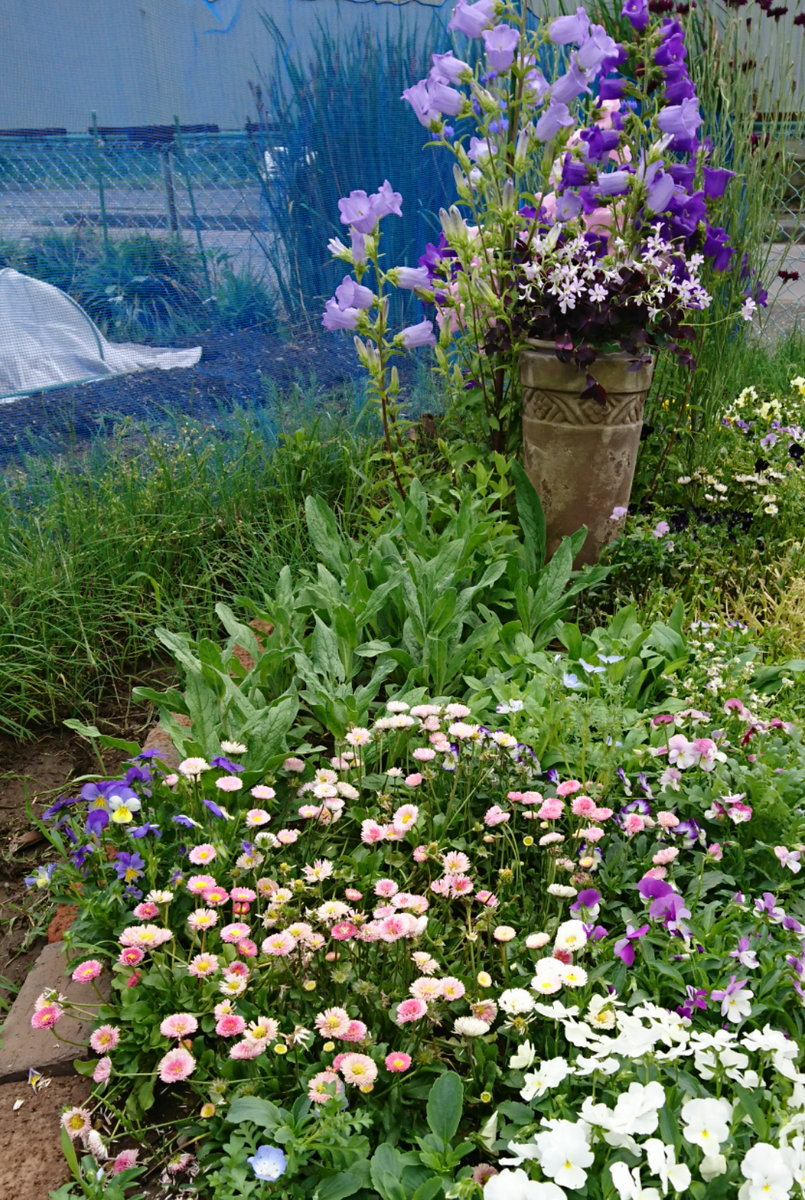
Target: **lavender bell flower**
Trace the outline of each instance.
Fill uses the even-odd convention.
[[[579,43],[589,34],[589,17],[584,8],[579,7],[574,15],[561,16],[555,19],[551,24],[548,31],[551,42],[558,45],[566,45],[572,43]]]
[[[429,128],[434,121],[439,121],[441,113],[434,105],[431,99],[428,81],[423,79],[403,91],[401,99],[409,103],[413,109],[418,120],[424,127]],[[361,231],[365,232],[371,232],[374,226]],[[341,206],[341,201],[339,201],[339,209]]]
[[[566,104],[558,102],[552,96],[547,110],[540,117],[535,128],[535,137],[542,142],[546,142],[554,138],[561,128],[572,126],[575,122]]]
[[[661,110],[657,118],[657,124],[662,132],[670,134],[675,138],[686,140],[694,139],[703,119],[700,114],[698,100],[694,97],[683,101],[678,105],[670,105]]]
[[[370,308],[374,299],[374,294],[370,289],[357,283],[350,275],[343,277],[342,283],[335,289],[335,297],[337,301],[339,310],[343,312],[349,309],[360,309],[364,310]],[[244,768],[238,764],[234,764],[220,756],[212,761],[212,765],[221,767],[226,770],[240,772]]]
[[[460,92],[440,81],[431,79],[428,84],[428,89],[430,104],[438,113],[454,116],[459,115],[464,103],[464,97]]]
[[[455,57],[451,50],[443,54],[432,54],[433,67],[430,72],[430,80],[453,84],[459,83],[466,74],[472,72],[469,64]]]
[[[686,99],[695,98],[695,88],[684,64],[667,66],[663,68],[666,83],[664,91],[665,102],[669,104],[680,104]]]
[[[384,180],[383,184],[379,187],[377,192],[370,198],[375,215],[378,220],[388,215],[402,216],[401,208],[402,202],[402,193],[395,192],[388,180]]]
[[[556,221],[562,223],[573,220],[578,217],[582,209],[582,202],[579,196],[570,191],[559,196],[556,202],[555,213]]]
[[[365,234],[371,234],[374,230],[378,219],[372,197],[362,190],[352,190],[348,197],[338,199],[338,207],[341,215],[340,219],[342,224],[350,225],[359,232]]]
[[[479,38],[483,30],[489,28],[493,22],[495,0],[480,0],[476,3],[471,5],[467,4],[466,0],[458,0],[447,29],[461,32],[472,38]]]
[[[588,71],[595,71],[599,69],[604,61],[617,53],[619,47],[617,42],[607,34],[603,25],[593,25],[587,38],[583,40],[576,54],[576,60],[581,68]]]
[[[647,0],[625,0],[621,12],[621,16],[626,18],[635,30],[641,32],[645,30],[649,23],[649,12]]]
[[[551,88],[551,100],[565,104],[575,99],[582,94],[589,91],[589,80],[587,75],[574,59],[566,73],[558,78]]]
[[[653,180],[648,187],[646,202],[646,208],[653,214],[664,212],[675,194],[677,186],[673,178],[669,173],[660,171],[655,175]]]
[[[419,287],[426,288],[430,287],[430,275],[425,267],[401,267],[397,269],[397,288],[409,290]]]
[[[490,30],[483,30],[482,35],[485,45],[487,59],[492,69],[498,72],[505,72],[509,70],[513,62],[517,45],[520,39],[520,31],[504,24],[501,24]]]
[[[731,257],[736,253],[735,249],[729,246],[729,237],[723,227],[710,227],[708,224],[705,241],[702,248],[704,255],[712,260],[713,269],[718,272],[723,272],[729,268]]]
[[[398,336],[402,339],[403,346],[407,349],[411,349],[423,346],[436,345],[436,339],[433,333],[433,323],[429,320],[424,320],[416,325],[405,327]]]
[[[358,265],[366,262],[367,257],[364,234],[353,229],[351,232],[351,250],[354,262]]]
[[[624,169],[608,172],[598,172],[597,193],[603,197],[622,195],[628,191],[630,178],[630,173]]]
[[[326,304],[321,324],[328,330],[352,330],[356,328],[359,309],[352,307],[342,310],[335,299],[330,299]]]

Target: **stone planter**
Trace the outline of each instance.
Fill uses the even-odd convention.
[[[625,352],[599,356],[591,370],[608,395],[605,405],[578,399],[587,386],[587,372],[556,358],[553,343],[534,341],[520,352],[520,372],[523,394],[524,467],[538,493],[545,512],[548,556],[554,553],[563,537],[586,525],[589,533],[575,566],[596,563],[603,546],[619,532],[622,522],[610,520],[614,507],[628,506],[640,440],[644,405],[652,380],[654,363],[629,372],[630,357]]]

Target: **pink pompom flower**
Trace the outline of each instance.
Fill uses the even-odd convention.
[[[160,1031],[163,1036],[178,1039],[186,1037],[197,1031],[198,1025],[197,1019],[190,1013],[175,1013],[163,1019],[160,1025]]]
[[[111,1166],[110,1171],[111,1175],[114,1176],[135,1166],[140,1152],[136,1149],[128,1149],[121,1152],[115,1159]]]
[[[216,1024],[215,1031],[219,1036],[226,1037],[233,1037],[241,1035],[246,1027],[246,1023],[243,1017],[237,1014],[229,1014],[221,1017]]]
[[[144,952],[140,947],[134,946],[123,948],[118,957],[118,962],[127,966],[137,966],[145,957]]]
[[[95,1083],[103,1084],[107,1082],[110,1076],[112,1067],[111,1057],[107,1056],[103,1056],[96,1064],[93,1073],[93,1079]]]
[[[76,967],[72,974],[72,980],[77,983],[87,983],[97,978],[102,973],[102,964],[97,960],[88,960]]]
[[[92,1033],[89,1040],[91,1048],[98,1054],[103,1054],[116,1048],[119,1042],[120,1036],[120,1028],[106,1024],[101,1026]]]
[[[387,1055],[385,1059],[385,1066],[388,1071],[392,1073],[402,1073],[406,1071],[410,1068],[412,1060],[410,1055],[404,1052],[397,1051]]]
[[[52,1029],[56,1024],[63,1014],[63,1010],[61,1006],[55,1003],[51,1003],[42,1006],[32,1014],[31,1021],[32,1028],[37,1029]]]
[[[191,1053],[183,1047],[179,1047],[170,1051],[163,1056],[158,1065],[158,1073],[161,1081],[167,1084],[185,1080],[192,1074],[196,1066],[196,1061]]]
[[[191,863],[195,865],[202,865],[213,861],[216,857],[216,851],[212,844],[206,843],[193,847],[189,852],[188,857]]]
[[[395,1020],[398,1025],[415,1022],[423,1018],[427,1012],[427,1005],[424,1001],[413,998],[404,1000],[397,1006]]]

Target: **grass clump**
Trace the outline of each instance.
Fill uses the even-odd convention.
[[[309,551],[302,513],[305,494],[319,495],[336,507],[349,526],[358,520],[383,486],[382,469],[373,459],[374,435],[346,404],[313,414],[310,399],[299,394],[295,410],[273,413],[257,408],[222,416],[214,426],[180,418],[152,431],[123,423],[112,438],[98,439],[85,453],[60,458],[28,457],[15,473],[7,472],[0,486],[0,729],[22,737],[32,727],[94,704],[154,649],[153,624],[209,635],[214,623],[213,604],[243,588],[261,589],[273,585],[282,567],[307,561]]]

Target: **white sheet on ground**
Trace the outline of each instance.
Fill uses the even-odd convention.
[[[80,383],[125,373],[155,368],[168,369],[194,366],[201,358],[201,347],[186,349],[159,348],[127,343],[113,344],[106,340],[86,312],[62,290],[10,268],[0,269],[0,403],[11,403],[15,398],[40,390]]]

